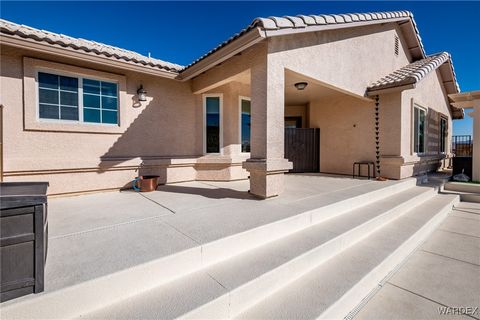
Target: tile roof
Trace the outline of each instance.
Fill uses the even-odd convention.
[[[339,14],[321,15],[303,15],[291,16],[260,18],[255,19],[251,24],[262,28],[266,30],[274,30],[288,28],[303,28],[316,25],[323,25],[342,24],[354,22],[365,22],[377,20],[383,20],[397,18],[412,18],[413,16],[411,12],[407,11],[394,11],[390,12],[362,13]]]
[[[376,21],[382,21],[401,18],[410,19],[413,25],[419,44],[421,52],[425,57],[425,51],[412,13],[408,11],[392,11],[390,12],[360,13],[340,14],[307,15],[287,16],[279,17],[273,16],[266,18],[257,18],[247,27],[223,42],[216,47],[186,66],[184,70],[191,67],[215,52],[219,50],[251,30],[258,27],[262,30],[269,31],[289,29],[303,29],[308,30],[309,27],[317,27],[335,25],[345,25],[351,23],[361,24],[363,23],[367,24]]]
[[[397,87],[406,85],[415,84],[422,80],[427,74],[436,69],[446,62],[451,61],[450,53],[445,52],[440,53],[428,56],[424,59],[419,60],[399,69],[375,82],[368,86],[367,91],[373,91]],[[452,68],[453,80],[458,93],[460,91],[453,68],[453,64],[450,63]]]
[[[28,26],[17,24],[0,18],[0,32],[9,35],[32,39],[41,42],[46,42],[53,45],[57,45],[83,51],[89,53],[93,53],[110,58],[114,58],[125,61],[161,69],[175,73],[185,68],[180,65],[171,63],[157,59],[144,56],[136,52],[108,45],[93,41],[77,38],[70,37],[65,35],[37,29]]]

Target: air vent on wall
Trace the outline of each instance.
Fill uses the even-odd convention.
[[[395,35],[394,44],[394,51],[396,56],[400,55],[399,54],[399,40],[398,36]]]

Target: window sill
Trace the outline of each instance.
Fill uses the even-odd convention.
[[[125,130],[118,125],[100,124],[90,124],[86,123],[53,121],[45,121],[42,120],[25,124],[25,131],[38,131],[57,132],[92,133],[115,134],[122,134]]]

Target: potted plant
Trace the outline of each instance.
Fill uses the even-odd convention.
[[[132,182],[133,189],[136,191],[144,192],[148,192],[155,191],[158,185],[158,180],[159,176],[151,175],[143,175],[145,176],[140,176],[134,179]]]

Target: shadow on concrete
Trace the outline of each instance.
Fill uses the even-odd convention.
[[[157,187],[157,191],[161,192],[163,191],[172,193],[189,194],[202,196],[207,198],[216,199],[224,199],[229,198],[233,199],[254,200],[261,200],[248,192],[242,191],[226,188],[209,188],[193,187],[183,186],[172,184],[168,185],[162,185]]]

